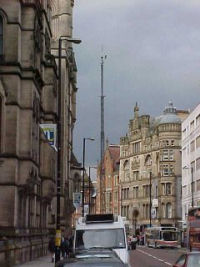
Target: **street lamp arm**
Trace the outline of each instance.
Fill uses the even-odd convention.
[[[59,40],[65,40],[72,43],[79,44],[82,42],[80,39],[68,37],[69,36],[60,36]]]

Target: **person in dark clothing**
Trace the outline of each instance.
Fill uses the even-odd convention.
[[[55,241],[53,237],[49,240],[48,249],[51,254],[51,261],[54,262],[55,252]]]
[[[69,252],[72,253],[73,253],[73,246],[74,236],[72,236],[74,235],[70,236],[69,241]]]
[[[68,238],[65,237],[62,241],[61,243],[61,247],[62,257],[64,258],[68,258],[69,256],[69,242]]]

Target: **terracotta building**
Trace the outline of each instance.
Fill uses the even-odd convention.
[[[164,111],[163,115],[156,118],[152,118],[148,115],[139,115],[139,109],[136,103],[134,110],[134,118],[129,121],[129,127],[127,136],[120,138],[120,168],[121,202],[121,214],[127,218],[129,222],[129,227],[133,233],[137,228],[140,229],[149,225],[168,225],[175,226],[181,218],[181,130],[181,117],[185,117],[189,114],[184,111],[176,111],[171,101]]]
[[[10,1],[0,0],[0,194],[0,237],[2,241],[0,247],[0,265],[4,265],[3,260],[7,257],[6,261],[11,261],[11,264],[30,260],[46,253],[50,233],[55,231],[56,217],[56,188],[57,166],[57,155],[56,144],[51,146],[40,126],[48,124],[56,125],[58,121],[58,69],[57,65],[58,47],[58,39],[60,35],[72,36],[72,18],[73,0],[16,0]],[[76,65],[71,44],[63,42],[62,53],[62,101],[61,106],[62,112],[61,121],[62,125],[61,174],[61,221],[63,232],[70,227],[72,214],[74,210],[72,203],[73,177],[71,173],[71,156],[73,148],[73,130],[76,119]],[[6,251],[4,245],[11,250]]]
[[[120,210],[119,193],[120,192],[119,187],[119,161],[120,149],[119,145],[107,145],[107,147],[104,154],[102,166],[99,165],[97,175],[97,213],[108,213],[119,214]],[[103,198],[103,203],[100,203],[100,194],[102,194],[102,197],[101,202]],[[100,168],[102,167],[102,175],[100,178]]]

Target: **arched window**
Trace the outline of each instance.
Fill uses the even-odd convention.
[[[3,55],[3,19],[1,15],[0,16],[0,59]]]
[[[172,218],[172,207],[171,203],[167,203],[166,206],[166,218]]]
[[[147,155],[145,159],[145,166],[149,166],[152,165],[152,159],[150,155]]]

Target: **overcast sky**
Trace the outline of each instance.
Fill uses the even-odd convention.
[[[74,37],[82,40],[81,44],[75,47],[76,58],[78,69],[77,120],[74,133],[74,150],[78,160],[82,163],[82,149],[83,137],[95,137],[95,142],[87,142],[86,149],[86,165],[95,165],[100,158],[100,60],[102,53],[107,55],[104,67],[105,81],[104,85],[105,103],[105,137],[109,139],[109,143],[119,143],[119,139],[127,133],[129,120],[133,117],[133,109],[137,100],[140,110],[140,114],[160,115],[170,99],[178,109],[193,109],[200,101],[200,0],[195,0],[75,0],[74,15]]]

